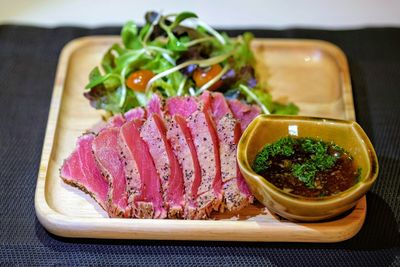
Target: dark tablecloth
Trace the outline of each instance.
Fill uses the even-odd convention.
[[[377,266],[400,265],[400,240],[399,236],[400,204],[400,29],[388,28],[336,31],[295,29],[291,30],[253,30],[256,37],[287,38],[306,38],[327,40],[341,47],[348,57],[351,73],[357,120],[365,130],[375,146],[380,161],[380,174],[376,183],[367,195],[368,212],[365,224],[359,234],[345,242],[330,244],[282,243],[202,242],[150,241],[128,241],[61,238],[48,233],[36,219],[34,208],[34,193],[56,67],[60,51],[67,42],[80,36],[104,34],[119,34],[119,28],[88,29],[69,27],[49,29],[8,25],[0,26],[0,220],[1,224],[0,249],[0,266],[33,266],[42,265],[61,266],[144,265],[148,266],[163,265],[199,265],[216,266],[261,265],[266,266],[287,265],[306,266],[310,265]],[[233,36],[243,31],[228,31]]]

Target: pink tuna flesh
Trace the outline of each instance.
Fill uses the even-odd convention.
[[[167,215],[166,211],[163,206],[162,190],[159,177],[147,144],[142,139],[140,135],[140,127],[141,123],[137,121],[131,121],[126,123],[121,129],[121,135],[126,145],[129,152],[136,164],[140,178],[140,183],[138,180],[137,184],[140,184],[140,193],[134,197],[135,216],[141,218],[165,218]]]
[[[126,121],[124,117],[120,114],[117,114],[110,118],[108,123],[108,127],[116,127],[118,128],[122,126]]]
[[[236,161],[236,179],[228,181],[223,185],[226,199],[225,202],[227,209],[231,211],[239,210],[243,208],[249,204],[253,203],[254,197],[251,193],[245,180],[238,166]],[[241,134],[238,128],[235,132],[234,140],[236,149],[240,138]],[[235,154],[236,156],[236,151]]]
[[[220,93],[213,93],[212,95],[212,99],[211,104],[213,117],[217,123],[226,115],[232,113],[226,100],[224,96]]]
[[[194,143],[189,129],[186,122],[185,118],[179,115],[174,115],[168,122],[167,138],[168,138],[181,167],[183,175],[185,192],[185,218],[192,219],[197,217],[196,199],[197,195],[197,188],[199,187],[201,180],[201,171]]]
[[[212,118],[210,112],[206,111],[205,109],[204,113],[207,125],[208,128],[210,133],[215,162],[215,170],[216,172],[214,177],[213,186],[214,190],[217,195],[217,200],[221,200],[222,197],[221,192],[222,188],[221,171],[221,166],[219,150],[219,142],[215,124]]]
[[[94,133],[97,134],[103,130],[107,128],[114,127],[120,127],[125,123],[125,119],[122,115],[118,114],[117,114],[108,119],[108,121],[101,121],[94,125],[88,132]]]
[[[191,132],[200,166],[201,166],[201,174],[202,176],[200,185],[196,191],[196,195],[200,195],[208,191],[212,190],[213,182],[217,172],[216,169],[213,142],[210,131],[209,127],[207,125],[207,121],[203,112],[198,112],[188,119],[188,126]]]
[[[140,119],[145,118],[145,110],[143,108],[139,107],[138,107],[130,110],[125,113],[124,116],[127,122],[128,121],[132,121],[136,119]]]
[[[218,209],[222,198],[222,185],[220,171],[220,163],[218,147],[218,139],[212,119],[206,107],[207,103],[198,103],[196,99],[192,97],[175,97],[167,100],[167,109],[171,115],[177,114],[187,119],[186,122],[191,134],[196,151],[198,161],[201,168],[201,181],[199,187],[192,187],[192,194],[198,197],[196,199],[200,216],[210,213],[212,209]]]
[[[163,117],[163,101],[157,93],[153,94],[146,107],[148,116],[149,117],[154,113],[160,115],[158,116]]]
[[[236,170],[236,157],[237,145],[235,141],[235,135],[240,136],[241,132],[240,128],[240,124],[233,118],[231,114],[227,114],[219,121],[217,125],[217,129],[219,141],[220,154],[221,162],[221,174],[223,182],[236,178],[237,175]]]
[[[228,100],[229,106],[235,118],[238,119],[241,125],[242,132],[244,131],[254,118],[258,116],[260,113],[260,109],[258,106],[254,105],[249,105],[235,99],[236,100]]]
[[[124,164],[125,168],[124,169],[127,183],[126,185],[126,189],[128,196],[128,204],[132,211],[132,217],[135,217],[136,213],[134,202],[134,199],[140,194],[141,186],[141,180],[138,168],[133,156],[127,146],[128,141],[124,139],[124,135],[122,133],[122,129],[120,129],[119,143],[120,151],[120,155]],[[124,116],[127,122],[138,120],[138,123],[145,118],[145,111],[142,107],[138,107],[125,112]]]
[[[232,211],[241,209],[249,204],[253,202],[253,197],[250,193],[246,183],[238,167],[236,157],[237,145],[241,135],[241,131],[239,123],[233,118],[231,114],[228,114],[219,121],[217,130],[220,140],[221,164],[221,169],[223,184],[223,188],[225,200],[225,205],[228,210]]]
[[[127,142],[129,142],[124,139],[124,135],[122,133],[124,125],[120,129],[119,143],[121,160],[123,161],[124,165],[124,169],[126,180],[126,189],[128,200],[128,204],[131,210],[131,217],[135,217],[136,213],[134,201],[138,195],[139,197],[142,184],[138,168],[136,162],[133,157],[130,150],[128,149]]]
[[[219,144],[221,164],[221,174],[222,178],[225,204],[229,211],[240,209],[252,202],[252,197],[237,165],[236,155],[237,145],[241,135],[241,127],[237,120],[233,118],[233,116],[223,95],[219,93],[212,93],[211,100],[212,113],[217,124],[217,132],[219,140]]]
[[[181,217],[183,212],[183,198],[184,192],[182,171],[169,143],[166,136],[166,129],[163,121],[157,113],[153,113],[146,121],[141,129],[141,138],[147,143],[151,155],[154,160],[155,166],[160,177],[163,190],[163,194],[164,204],[169,208],[168,217],[171,218]]]
[[[168,208],[168,217],[173,218],[182,217],[184,212],[183,208],[184,202],[184,186],[182,170],[171,146],[170,141],[166,138],[167,131],[164,120],[164,111],[163,111],[165,104],[164,99],[157,94],[154,93],[147,106],[148,119],[141,131],[143,139],[147,142],[148,146],[153,157],[158,159],[155,162],[156,168],[161,178],[163,191],[164,202]],[[162,142],[158,142],[161,138]]]
[[[211,112],[216,123],[217,130],[217,134],[219,141],[219,148],[221,165],[221,169],[222,183],[232,179],[236,178],[236,148],[237,144],[235,138],[240,138],[241,133],[240,124],[234,119],[231,111],[224,97],[221,93],[203,93],[202,97],[211,108]]]
[[[102,173],[109,181],[109,187],[108,196],[110,204],[109,211],[109,215],[113,217],[130,217],[130,209],[127,202],[126,181],[124,170],[124,165],[120,158],[120,152],[118,143],[119,133],[119,128],[111,127],[112,128],[107,128],[100,132],[98,136],[93,140],[92,148],[96,161]]]
[[[167,100],[166,107],[166,111],[172,116],[176,114],[180,115],[185,118],[189,117],[192,114],[198,109],[198,104],[196,99],[192,97],[172,97]]]
[[[106,212],[108,209],[108,200],[107,196],[108,190],[108,183],[104,180],[98,167],[97,166],[91,149],[92,143],[95,137],[93,134],[86,134],[78,138],[75,150],[72,153],[63,163],[60,173],[62,178],[66,183],[77,187],[86,193],[88,193]]]

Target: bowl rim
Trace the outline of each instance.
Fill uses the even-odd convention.
[[[245,177],[248,176],[257,181],[258,184],[263,184],[269,193],[282,198],[292,203],[301,204],[305,206],[335,205],[345,199],[349,199],[349,201],[354,201],[362,197],[375,181],[377,178],[379,171],[379,166],[377,156],[373,146],[367,135],[358,123],[354,121],[308,116],[286,115],[271,115],[261,114],[254,119],[248,126],[242,135],[241,139],[239,140],[237,153],[238,163],[241,171],[246,173]],[[323,126],[327,124],[344,124],[354,129],[357,136],[361,141],[367,151],[367,159],[370,166],[370,169],[368,173],[361,173],[361,176],[358,182],[346,190],[335,195],[320,198],[312,197],[305,197],[288,193],[277,187],[268,181],[262,176],[254,172],[247,157],[247,148],[250,141],[254,138],[252,135],[260,122],[265,120],[298,121],[310,121],[320,123],[316,125]]]

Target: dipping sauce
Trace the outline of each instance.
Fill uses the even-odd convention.
[[[352,157],[342,148],[333,143],[328,143],[321,140],[310,138],[301,138],[285,137],[272,144],[267,144],[257,155],[253,165],[253,170],[262,176],[277,187],[288,193],[306,197],[321,197],[334,195],[344,191],[353,186],[358,180],[361,170],[362,169],[358,169]]]

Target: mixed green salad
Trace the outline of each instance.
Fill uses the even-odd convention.
[[[191,12],[165,15],[155,12],[146,12],[144,26],[139,30],[135,23],[131,21],[125,24],[121,32],[122,44],[113,44],[103,57],[100,67],[96,67],[91,71],[84,95],[96,109],[103,109],[112,113],[121,113],[138,106],[145,106],[153,93],[157,92],[166,97],[190,95],[194,96],[199,95],[206,90],[222,92],[226,98],[235,98],[251,103],[258,104],[264,113],[283,114],[298,114],[298,107],[292,103],[286,104],[274,102],[271,96],[259,82],[255,70],[255,59],[250,47],[250,43],[253,38],[252,33],[246,33],[234,39],[229,38],[227,34],[218,32],[199,19],[197,15]]]

